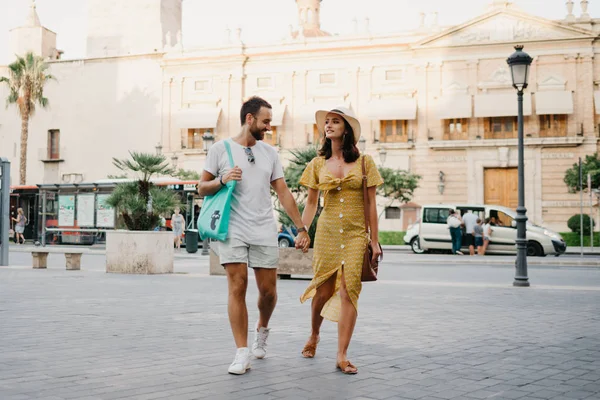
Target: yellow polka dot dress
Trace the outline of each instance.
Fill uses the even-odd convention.
[[[360,156],[347,176],[341,179],[334,176],[326,166],[324,157],[316,157],[309,163],[302,176],[300,182],[303,186],[321,191],[324,198],[324,206],[318,222],[314,246],[313,266],[314,276],[308,287],[300,299],[302,303],[315,296],[317,288],[337,272],[334,296],[325,304],[321,314],[324,318],[337,322],[339,318],[341,302],[340,298],[341,272],[343,268],[348,293],[353,305],[357,309],[358,298],[362,287],[361,276],[363,259],[368,240],[365,230],[363,193],[362,188],[362,160],[364,156],[368,187],[381,185],[383,181],[373,160],[369,155]]]

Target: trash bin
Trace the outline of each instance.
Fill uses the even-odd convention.
[[[194,229],[189,229],[185,231],[185,239],[186,251],[189,253],[196,253],[198,249],[199,237],[198,230]]]

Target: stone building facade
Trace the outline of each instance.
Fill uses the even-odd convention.
[[[573,1],[567,1],[567,16],[561,21],[552,21],[524,13],[507,1],[492,1],[486,13],[457,26],[422,25],[414,31],[372,35],[367,24],[353,35],[337,36],[321,30],[320,9],[328,4],[319,0],[297,0],[299,27],[285,40],[262,45],[244,44],[241,31],[227,32],[211,47],[185,49],[181,33],[181,0],[128,1],[127,10],[121,1],[97,1],[97,7],[91,7],[87,57],[80,60],[60,60],[55,38],[41,26],[34,7],[25,27],[12,31],[15,54],[31,49],[47,57],[58,82],[50,82],[47,93],[52,108],[39,112],[31,122],[27,183],[94,181],[115,172],[111,157],[125,157],[128,150],[164,152],[179,168],[201,170],[206,156],[202,137],[210,133],[218,140],[235,135],[239,130],[239,108],[244,99],[256,94],[270,100],[274,110],[273,132],[265,138],[287,159],[291,150],[319,142],[314,125],[314,110],[344,105],[351,107],[362,123],[365,151],[386,167],[405,169],[422,176],[413,203],[489,203],[517,207],[517,102],[506,60],[518,43],[534,58],[525,97],[525,121],[526,205],[531,221],[563,231],[570,216],[579,212],[579,196],[569,193],[563,181],[564,172],[580,158],[598,151],[600,100],[600,61],[596,56],[600,21],[587,15],[587,2],[582,0],[580,16],[573,15]],[[14,110],[0,109],[0,151],[17,163],[20,121]],[[403,207],[381,200],[382,230],[403,229],[415,217],[403,218]],[[127,15],[130,24],[118,23],[121,15]],[[5,97],[6,89],[0,87],[0,97]]]

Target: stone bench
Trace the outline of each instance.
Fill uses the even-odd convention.
[[[82,252],[76,252],[70,251],[68,252],[64,252],[66,261],[66,270],[80,270],[81,266],[81,260]],[[47,269],[47,258],[50,251],[37,250],[32,251],[33,263],[33,269]]]
[[[277,274],[280,279],[287,279],[291,278],[291,275],[299,275],[308,276],[312,278],[313,274],[312,263],[313,253],[313,249],[309,249],[309,253],[302,253],[301,251],[294,248],[279,248],[279,264]],[[220,263],[219,257],[211,248],[210,253],[210,275],[226,275],[225,270]]]

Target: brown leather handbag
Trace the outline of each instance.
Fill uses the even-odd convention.
[[[373,254],[373,245],[370,238],[370,204],[367,191],[367,178],[365,164],[365,158],[363,155],[362,160],[362,179],[364,204],[365,226],[366,234],[369,239],[364,255],[361,278],[361,282],[377,281],[378,266],[379,260],[374,261],[372,260]],[[381,251],[381,260],[383,257],[383,251],[379,243],[377,243]]]

